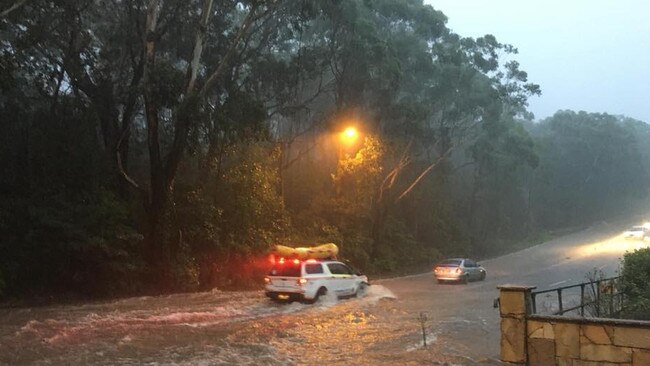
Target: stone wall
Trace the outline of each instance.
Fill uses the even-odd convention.
[[[535,287],[517,285],[500,285],[501,345],[500,353],[502,361],[533,366],[611,366],[615,365],[632,366],[650,366],[650,322],[627,320],[588,318],[577,317],[532,315],[530,291]]]
[[[531,302],[530,291],[536,287],[516,285],[502,285],[498,287],[500,289],[499,308],[501,319],[501,340],[500,353],[502,361],[521,364],[526,362],[526,338],[527,340],[526,326],[527,316],[531,313],[530,304]]]
[[[583,318],[575,318],[556,316],[528,316],[527,321],[527,343],[528,365],[533,366],[563,365],[572,366],[606,366],[614,365],[637,366],[650,366],[650,323],[644,322],[609,319]]]

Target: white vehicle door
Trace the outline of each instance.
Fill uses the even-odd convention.
[[[331,285],[330,289],[334,291],[337,296],[344,296],[349,295],[349,283],[352,277],[347,268],[341,263],[328,263],[327,265],[329,270],[333,277],[327,282],[332,284]]]
[[[356,292],[357,284],[357,277],[352,269],[348,266],[344,264],[340,264],[343,266],[345,272],[345,276],[342,280],[342,286],[345,292],[345,295],[352,295]]]

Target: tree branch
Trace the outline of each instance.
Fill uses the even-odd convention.
[[[117,165],[120,173],[123,178],[136,189],[143,194],[147,194],[146,190],[141,187],[134,179],[130,177],[124,168],[123,165],[120,150],[121,152],[121,146],[126,136],[127,136],[128,128],[126,128],[123,132],[117,144],[116,153]]]
[[[306,154],[315,149],[315,148],[320,145],[318,143],[314,143],[314,144],[306,149],[299,151],[297,155],[293,159],[289,160],[286,164],[282,165],[282,169],[285,170],[298,161]]]
[[[173,180],[184,150],[191,121],[191,116],[188,111],[196,105],[197,101],[204,99],[206,95],[214,86],[226,69],[238,46],[252,24],[261,17],[270,12],[271,7],[261,14],[257,15],[257,3],[254,3],[239,29],[235,37],[226,54],[217,67],[197,93],[192,89],[185,97],[178,109],[176,120],[174,137],[171,148],[165,159],[166,163],[164,168],[166,183],[170,184]]]
[[[143,69],[143,90],[147,128],[148,133],[147,138],[149,153],[152,190],[159,191],[164,180],[160,149],[158,108],[155,101],[152,77],[153,70],[155,66],[156,31],[158,19],[161,8],[160,0],[150,0],[147,5],[146,21],[145,28],[145,50],[144,54],[145,58]]]
[[[186,95],[189,95],[193,91],[203,50],[205,35],[207,31],[207,27],[211,12],[213,0],[204,0],[199,28],[196,34],[195,42],[192,55],[192,59],[188,67],[188,80],[186,90]]]
[[[410,193],[417,184],[435,167],[445,158],[448,156],[453,149],[451,146],[447,151],[434,162],[425,169],[412,183],[395,201],[395,203],[399,202],[403,198]]]
[[[255,21],[270,11],[268,10],[260,15],[256,15],[257,5],[254,4],[244,20],[226,54],[219,64],[217,68],[208,78],[203,86],[198,93],[199,97],[204,97],[207,92],[210,91],[216,82],[222,75],[226,68],[226,66],[234,55],[237,48],[243,37],[246,35],[248,30]]]
[[[8,14],[17,9],[26,3],[29,0],[19,0],[10,7],[0,13],[0,18],[3,18],[7,16]]]

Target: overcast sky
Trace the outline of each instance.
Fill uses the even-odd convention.
[[[540,84],[543,96],[531,98],[529,108],[538,120],[549,116],[561,109],[583,110],[589,112],[606,112],[612,114],[621,114],[650,123],[650,0],[547,0],[543,1],[521,0],[424,0],[448,16],[448,27],[462,36],[477,37],[488,33],[495,35],[500,42],[512,44],[520,51],[515,58],[521,65],[521,69],[529,73],[529,81]]]

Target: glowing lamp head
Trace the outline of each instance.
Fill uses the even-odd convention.
[[[342,140],[347,143],[352,143],[356,141],[358,137],[358,132],[356,128],[352,127],[348,127],[342,132],[341,137]]]

